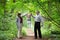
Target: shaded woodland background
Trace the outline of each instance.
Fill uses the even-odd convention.
[[[35,11],[38,10],[40,11],[42,16],[45,18],[44,27],[41,28],[42,33],[43,37],[47,36],[45,37],[51,37],[49,36],[53,33],[51,32],[58,34],[60,33],[60,0],[0,0],[0,40],[11,40],[17,36],[17,31],[16,22],[16,18],[17,12],[21,12],[22,14],[30,11],[33,15],[35,15]],[[26,36],[26,34],[25,30],[27,29],[26,16],[22,18],[24,18],[24,24],[22,32],[23,36]],[[32,23],[34,26],[34,20],[32,17],[31,21],[32,19]],[[50,23],[50,27],[49,25]]]

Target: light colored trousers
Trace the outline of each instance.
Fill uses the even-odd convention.
[[[27,25],[30,29],[31,27],[31,21],[27,21]]]
[[[17,23],[18,32],[17,35],[18,39],[20,37],[22,37],[22,23]]]

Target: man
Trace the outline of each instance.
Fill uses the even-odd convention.
[[[43,19],[42,16],[39,15],[40,12],[38,11],[36,12],[37,15],[35,16],[32,15],[33,18],[35,19],[35,25],[34,25],[34,35],[35,35],[35,39],[37,39],[37,31],[38,31],[39,38],[42,38],[42,35],[41,35],[41,25],[43,26]],[[42,24],[41,24],[42,23]]]

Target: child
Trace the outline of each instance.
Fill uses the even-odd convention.
[[[27,14],[27,23],[29,28],[31,28],[31,14]]]

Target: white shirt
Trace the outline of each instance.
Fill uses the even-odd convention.
[[[36,23],[37,22],[41,22],[42,26],[43,25],[43,21],[44,21],[43,17],[39,15],[35,15],[37,16],[33,16]]]
[[[37,22],[41,22],[41,20],[40,15],[36,15],[35,18],[36,23]]]

